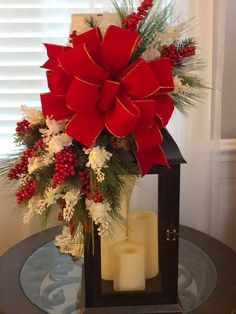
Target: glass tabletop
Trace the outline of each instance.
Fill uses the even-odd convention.
[[[61,254],[58,249],[54,246],[54,242],[49,242],[35,251],[26,261],[21,269],[20,280],[21,286],[28,299],[34,304],[47,313],[54,314],[74,314],[79,313],[80,303],[78,296],[81,288],[81,281],[83,260],[73,260],[69,255]],[[201,249],[192,243],[186,240],[181,238],[179,242],[179,269],[178,292],[184,313],[189,313],[207,300],[213,292],[217,282],[217,272],[214,264],[207,254]]]

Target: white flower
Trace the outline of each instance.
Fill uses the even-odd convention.
[[[104,147],[97,146],[92,148],[86,149],[84,149],[85,154],[89,155],[89,160],[86,165],[87,167],[91,167],[94,171],[96,173],[98,182],[102,182],[103,181],[105,177],[103,171],[102,173],[102,168],[103,168],[107,167],[107,163],[110,159],[112,155],[112,154],[107,151],[106,151]]]
[[[108,233],[110,216],[109,213],[111,210],[110,204],[108,202],[104,201],[105,202],[95,203],[94,201],[86,199],[86,207],[89,212],[89,216],[91,217],[93,222],[97,225],[99,225],[98,232],[99,235],[102,236],[106,236]]]
[[[46,120],[47,129],[40,129],[40,132],[46,136],[57,135],[64,131],[65,127],[67,123],[67,120],[63,120],[57,121],[54,119],[49,118],[51,117],[47,117]]]
[[[143,54],[143,56],[144,60],[148,62],[153,60],[157,58],[160,58],[160,54],[161,55],[157,48],[156,48],[152,46],[151,46],[149,47],[148,47],[146,51]]]
[[[57,153],[64,149],[64,148],[69,146],[72,145],[72,141],[73,139],[71,137],[64,133],[50,137],[46,143],[47,144],[46,149],[49,153],[49,155],[52,155]]]
[[[45,192],[43,196],[39,195],[34,196],[30,198],[27,205],[28,211],[23,219],[23,220],[25,224],[25,220],[28,224],[29,221],[33,216],[35,214],[41,215],[46,209],[48,207],[57,203],[57,201],[61,196],[60,192],[59,194],[59,189],[48,188]]]
[[[40,124],[41,122],[45,120],[45,119],[41,111],[36,109],[27,107],[28,106],[23,105],[22,107],[21,105],[21,109],[24,114],[25,119],[31,124],[34,125]]]
[[[44,160],[45,159],[41,156],[42,157],[33,157],[29,159],[28,166],[28,173],[31,174],[31,173],[45,165]]]
[[[174,84],[175,88],[174,92],[184,94],[189,94],[191,91],[191,86],[190,88],[189,84],[183,84],[183,79],[176,75],[175,77],[174,75]]]
[[[186,28],[186,24],[182,23],[175,26],[170,26],[166,27],[164,31],[160,33],[157,33],[156,37],[155,38],[150,45],[149,44],[146,50],[143,54],[143,58],[147,61],[151,61],[152,60],[160,57],[160,50],[161,52],[163,46],[166,45],[168,46],[172,44],[178,40],[181,34],[184,30]]]
[[[58,134],[64,130],[66,125],[66,121],[64,120],[57,121],[53,119],[51,119],[48,117],[47,116],[46,123],[46,124],[51,134]]]
[[[174,44],[173,43],[178,40],[180,36],[184,29],[185,29],[186,25],[185,23],[182,23],[174,26],[170,26],[166,27],[164,31],[160,33],[157,33],[156,40],[155,38],[154,43],[155,45],[159,44],[161,46]]]
[[[63,208],[63,219],[69,222],[71,219],[73,215],[75,210],[75,206],[78,202],[80,198],[80,189],[75,189],[75,188],[70,190],[62,197],[65,201],[65,208]]]

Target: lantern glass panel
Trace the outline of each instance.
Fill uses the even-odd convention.
[[[121,213],[124,218],[123,224],[113,224],[112,236],[108,239],[101,239],[101,291],[102,295],[128,293],[162,293],[161,275],[159,246],[159,239],[158,198],[158,175],[148,175],[133,184],[129,182],[124,186],[121,207]]]

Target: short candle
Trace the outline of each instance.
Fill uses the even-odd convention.
[[[145,264],[144,247],[141,245],[127,241],[124,241],[113,246],[114,257],[115,263],[115,271],[114,276],[113,287],[115,291],[136,291],[145,290]]]

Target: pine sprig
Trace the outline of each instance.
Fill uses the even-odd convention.
[[[15,144],[19,146],[26,146],[26,148],[28,148],[32,146],[41,138],[42,138],[42,134],[40,133],[39,129],[44,127],[44,125],[34,125],[30,130],[30,131],[24,134],[16,134],[15,138],[14,139]]]
[[[173,92],[171,95],[171,97],[173,101],[175,106],[179,111],[185,115],[187,115],[187,113],[191,108],[195,108],[199,107],[199,105],[204,99],[206,95],[206,92],[208,88],[203,85],[199,83],[198,87],[194,87],[194,85],[192,85],[192,90],[190,93],[186,94],[177,93]],[[193,83],[196,84],[198,83]]]
[[[143,19],[140,23],[138,27],[138,32],[140,33],[141,37],[141,42],[137,48],[134,52],[132,56],[132,60],[134,60],[141,56],[146,50],[148,45],[150,45],[156,37],[157,33],[164,31],[164,30],[169,24],[173,16],[172,9],[173,11],[173,5],[171,4],[168,5],[163,8],[163,5],[161,0],[156,2],[154,6],[151,9],[145,19]]]
[[[50,217],[54,211],[58,210],[58,205],[54,205],[56,204],[49,206],[48,205],[40,216],[40,223],[42,227],[42,229],[45,229],[47,226],[48,221]]]
[[[91,16],[87,18],[86,17],[85,21],[87,25],[91,28],[95,28],[99,26],[99,24],[96,19],[92,16]]]
[[[107,168],[104,168],[104,172],[106,180],[100,183],[99,187],[101,191],[110,204],[112,210],[111,214],[119,218],[120,202],[120,194],[125,184],[125,180],[128,178],[135,181],[139,175],[139,170],[137,166],[131,163],[127,163],[123,162],[119,159],[114,154],[109,163]]]
[[[193,45],[195,45],[196,47],[197,43],[194,37],[189,37],[191,38],[186,38],[182,40],[177,41],[175,44],[176,45],[178,49],[180,49]]]
[[[114,8],[118,15],[121,21],[121,22],[125,20],[128,16],[134,9],[133,2],[132,0],[111,0],[112,3]]]
[[[30,175],[36,180],[37,184],[37,193],[43,195],[46,189],[51,186],[51,182],[54,172],[54,165],[52,164],[50,164],[37,169]]]
[[[18,157],[14,155],[9,155],[7,159],[0,162],[0,181],[2,184],[9,183],[9,181],[7,177],[7,175],[10,169],[17,163]],[[15,183],[15,180],[13,180],[12,183]]]

